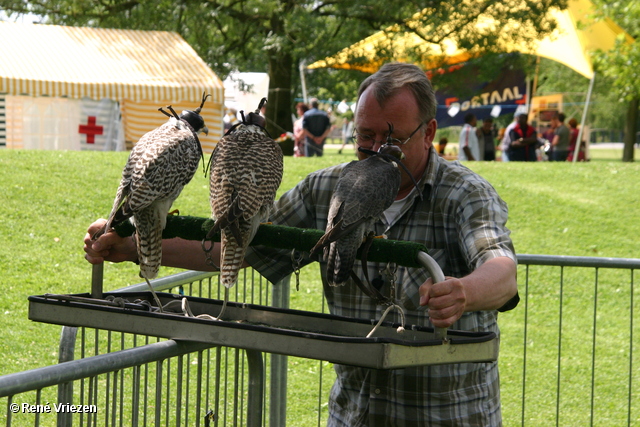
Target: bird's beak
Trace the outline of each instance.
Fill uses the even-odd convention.
[[[201,133],[202,132],[206,135],[208,136],[208,132],[209,132],[208,128],[205,126],[201,129]]]

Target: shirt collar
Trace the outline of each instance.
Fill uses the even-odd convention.
[[[429,151],[429,156],[425,170],[417,185],[417,192],[415,188],[402,200],[404,203],[402,207],[391,223],[388,223],[384,215],[380,220],[385,226],[385,234],[396,224],[417,201],[417,199],[421,193],[424,200],[429,200],[431,193],[431,189],[435,183],[439,167],[439,162],[440,156],[436,153],[434,148],[432,146]]]
[[[427,200],[430,198],[432,189],[435,185],[437,176],[440,166],[440,161],[445,161],[436,152],[433,146],[429,150],[429,156],[425,170],[418,184],[418,188],[424,199]],[[417,192],[413,194],[417,197]]]

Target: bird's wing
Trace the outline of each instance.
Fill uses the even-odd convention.
[[[273,202],[282,178],[282,152],[279,146],[256,126],[248,125],[240,125],[235,131],[224,136],[218,143],[214,151],[212,159],[210,187],[210,198],[212,213],[216,221],[213,231],[217,229],[221,229],[221,282],[227,287],[233,286],[237,279],[237,273],[242,263],[246,249],[253,237],[261,220],[266,216]]]
[[[135,157],[136,162],[131,175],[130,194],[128,201],[129,209],[135,211],[147,206],[154,200],[166,198],[176,199],[181,190],[193,177],[197,169],[200,157],[194,135],[185,125],[178,126],[170,121],[155,130],[145,134],[134,148],[139,145],[141,153]]]
[[[344,169],[336,186],[331,202],[326,233],[328,242],[336,241],[350,233],[363,223],[377,220],[392,203],[397,193],[400,183],[400,173],[397,167],[384,160],[377,158],[370,158],[357,162],[353,162]]]
[[[213,157],[211,188],[211,200],[213,213],[217,221],[234,221],[241,217],[247,220],[258,214],[265,204],[272,204],[281,181],[283,165],[282,152],[277,143],[270,139],[252,140],[237,134],[232,134],[221,139],[214,151]]]

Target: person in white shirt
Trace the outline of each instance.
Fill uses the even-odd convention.
[[[507,152],[511,141],[509,136],[511,131],[517,124],[517,115],[516,113],[512,122],[506,127],[503,138],[501,142],[502,162],[508,162],[509,160]]]
[[[465,123],[460,134],[459,149],[458,160],[463,161],[469,160],[471,161],[480,160],[479,142],[477,136],[476,126],[477,120],[473,113],[468,113],[465,117]]]

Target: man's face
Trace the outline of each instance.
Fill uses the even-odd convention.
[[[519,117],[518,115],[518,123],[521,125],[526,125],[527,123],[527,115],[523,114],[522,113]]]
[[[421,124],[418,114],[418,105],[412,93],[407,89],[403,89],[392,97],[381,107],[373,95],[373,87],[368,87],[359,99],[355,116],[355,129],[358,133],[371,136],[377,141],[371,149],[376,152],[380,146],[380,142],[385,140],[389,131],[388,122],[393,125],[392,137],[405,141]],[[406,158],[402,162],[409,170],[416,180],[419,180],[426,167],[430,148],[438,126],[434,119],[428,123],[424,123],[413,135],[407,143],[400,146]],[[400,195],[403,189],[410,189],[412,185],[410,178],[403,171]],[[361,159],[367,158],[365,154],[358,152],[357,156]]]
[[[493,123],[488,121],[484,121],[483,124],[483,130],[486,132],[490,131],[492,127]]]

